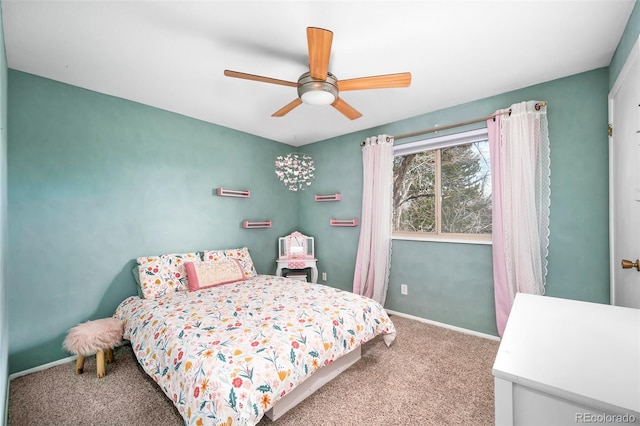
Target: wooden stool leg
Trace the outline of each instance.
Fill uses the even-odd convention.
[[[76,361],[75,372],[76,375],[81,374],[83,373],[84,363],[84,355],[79,354]]]
[[[108,363],[112,363],[114,360],[114,355],[113,350],[112,348],[108,348],[106,351],[106,359]]]
[[[101,350],[96,353],[97,376],[98,378],[102,378],[104,377],[106,373],[105,368],[105,354],[103,350]]]

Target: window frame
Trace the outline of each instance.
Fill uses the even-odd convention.
[[[441,149],[461,145],[488,140],[488,130],[487,127],[450,134],[433,138],[425,139],[393,146],[393,156],[403,156],[420,152],[436,150],[436,161],[435,192],[437,212],[436,217],[436,229],[441,231]],[[492,234],[468,234],[433,232],[404,232],[392,231],[390,238],[400,240],[423,241],[476,244],[492,244]]]

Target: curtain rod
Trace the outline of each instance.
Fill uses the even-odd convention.
[[[485,117],[460,122],[444,126],[431,128],[432,129],[423,130],[410,133],[401,134],[394,137],[395,140],[407,138],[426,134],[458,127],[481,122],[485,121],[491,118],[494,118],[498,115],[507,114],[511,114],[511,109],[495,113]],[[543,107],[547,106],[547,102],[543,101],[535,104],[535,109],[539,111]],[[364,146],[366,142],[361,142],[359,146]]]

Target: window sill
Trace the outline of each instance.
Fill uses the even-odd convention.
[[[426,242],[454,243],[469,244],[488,245],[492,245],[491,239],[477,238],[479,239],[471,238],[456,238],[435,236],[425,235],[415,235],[403,234],[405,235],[392,234],[391,239],[396,240],[421,241]]]

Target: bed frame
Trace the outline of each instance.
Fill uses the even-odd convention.
[[[361,358],[361,346],[359,346],[339,358],[330,364],[319,369],[282,398],[278,400],[274,406],[264,414],[271,420],[275,421],[287,412],[312,394],[321,387],[336,377],[356,362]]]

